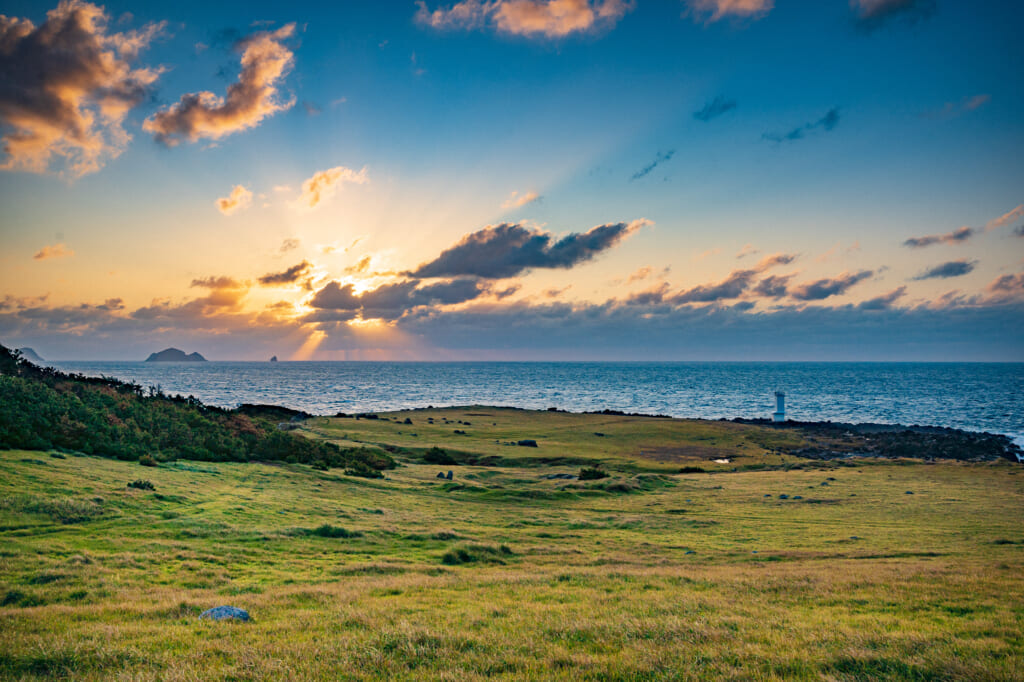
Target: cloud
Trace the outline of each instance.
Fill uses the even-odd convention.
[[[724,114],[737,107],[737,101],[721,96],[716,96],[713,100],[709,102],[700,110],[693,113],[694,118],[703,122],[707,122]]]
[[[489,285],[474,278],[458,278],[430,284],[423,284],[414,280],[408,280],[385,284],[375,289],[356,294],[352,283],[341,285],[336,281],[331,281],[316,293],[308,304],[317,309],[360,314],[363,319],[377,319],[396,320],[412,309],[422,306],[452,305],[475,299],[489,291]],[[325,319],[314,314],[309,320]]]
[[[778,143],[803,139],[806,133],[819,129],[828,132],[834,130],[840,119],[840,112],[836,107],[828,111],[822,118],[816,121],[806,123],[791,130],[785,133],[777,132],[767,132],[762,135],[763,139]]]
[[[251,205],[253,194],[242,185],[236,185],[232,190],[228,197],[222,197],[217,199],[215,203],[219,211],[225,215],[230,215]]]
[[[826,299],[832,296],[845,294],[849,289],[858,283],[872,276],[875,272],[868,270],[863,270],[856,273],[845,272],[835,278],[825,278],[801,284],[790,289],[789,294],[792,298],[801,301],[814,301]]]
[[[309,101],[303,101],[302,106],[307,116],[317,116],[322,113],[322,109],[314,103]]]
[[[991,231],[1007,225],[1023,217],[1024,217],[1024,204],[1022,204],[1003,215],[986,223],[985,228],[986,231]]]
[[[344,271],[347,274],[362,274],[368,272],[372,261],[372,256],[363,256],[355,265],[346,267]]]
[[[777,276],[773,275],[764,278],[758,282],[757,286],[753,289],[753,293],[760,297],[777,299],[786,296],[788,292],[788,282],[795,275]]]
[[[340,166],[318,172],[303,182],[301,195],[295,200],[298,206],[311,210],[315,208],[322,202],[334,195],[339,187],[346,182],[357,184],[364,184],[369,182],[366,167],[357,172],[343,166]]]
[[[282,243],[279,249],[280,253],[285,253],[292,250],[297,249],[300,245],[300,240],[296,238],[286,238]]]
[[[387,327],[395,334],[367,334],[344,323],[360,315],[369,320],[364,299],[370,292],[352,296],[345,309],[320,308],[299,318],[288,303],[248,310],[241,307],[243,289],[227,290],[220,298],[204,297],[177,303],[163,299],[131,311],[115,298],[103,303],[49,306],[44,298],[20,299],[0,296],[0,338],[10,345],[42,345],[51,357],[109,359],[146,356],[156,344],[197,348],[207,356],[240,359],[264,358],[296,349],[315,332],[323,335],[324,358],[335,350],[376,352],[410,340],[430,340],[412,347],[416,359],[670,360],[1024,360],[1019,340],[1024,333],[1024,273],[1000,276],[986,288],[986,296],[952,297],[943,306],[861,308],[858,304],[774,306],[770,311],[752,311],[748,300],[729,306],[669,305],[654,295],[649,302],[611,301],[597,303],[515,300],[497,301],[498,292],[485,292],[456,306],[433,303],[470,297],[480,282],[446,283],[446,290],[419,291],[412,282],[374,294],[381,309],[385,293],[397,302]],[[896,297],[893,291],[879,298]]]
[[[636,4],[630,0],[464,0],[448,7],[430,10],[424,0],[418,0],[415,20],[419,24],[441,30],[475,30],[490,26],[499,32],[527,37],[556,39],[575,33],[584,33],[612,27]]]
[[[193,143],[201,138],[216,139],[257,126],[264,118],[294,106],[294,98],[284,100],[279,97],[278,89],[280,82],[291,69],[294,59],[293,52],[282,43],[295,34],[294,22],[274,31],[257,32],[239,41],[235,48],[241,50],[241,70],[238,81],[228,87],[226,96],[222,98],[209,91],[183,94],[179,102],[156,113],[144,122],[143,129],[167,146],[176,146],[182,139]]]
[[[1024,203],[1001,216],[987,222],[983,228],[976,228],[965,226],[959,228],[949,233],[943,234],[928,235],[923,237],[911,237],[903,242],[903,246],[911,248],[921,248],[941,243],[950,244],[962,243],[973,237],[983,230],[987,232],[1003,227],[1016,221],[1024,216]]]
[[[1024,237],[1024,224],[1021,225],[1014,229],[1013,234],[1018,237]]]
[[[758,249],[749,243],[743,246],[739,252],[735,256],[736,259],[742,259],[750,255],[755,255],[760,253],[760,249]]]
[[[945,119],[954,118],[969,112],[974,111],[980,108],[991,100],[991,96],[987,94],[980,94],[965,98],[958,102],[946,102],[940,109],[922,114],[925,118],[936,119]]]
[[[592,259],[601,252],[611,248],[642,227],[652,223],[644,219],[627,222],[613,223],[597,226],[584,233],[572,233],[555,241],[552,234],[531,229],[520,223],[515,224],[505,223],[487,227],[465,236],[458,244],[445,250],[435,260],[420,266],[412,275],[423,278],[433,277],[472,276],[497,279],[515,276],[526,270],[534,268],[569,268]]]
[[[896,301],[905,295],[906,291],[906,286],[901,286],[891,291],[874,298],[863,301],[856,306],[862,310],[886,310],[891,309]]]
[[[653,273],[653,269],[649,266],[644,266],[632,273],[627,279],[626,284],[631,284],[638,281],[641,281],[649,277]]]
[[[33,259],[38,260],[45,260],[57,258],[69,257],[74,255],[74,251],[69,248],[63,243],[57,243],[52,245],[46,245],[36,253],[34,254]]]
[[[705,303],[738,298],[748,290],[753,279],[757,274],[755,270],[739,270],[733,272],[724,280],[716,284],[704,285],[699,285],[676,294],[673,298],[674,303]]]
[[[158,68],[132,68],[139,52],[164,30],[165,23],[148,24],[140,30],[109,32],[110,18],[101,7],[78,0],[65,0],[47,14],[46,20],[38,28],[30,20],[0,15],[0,125],[3,154],[0,169],[44,173],[52,170],[74,178],[96,171],[123,152],[131,138],[122,125],[130,110],[142,102],[163,70]]]
[[[973,271],[976,265],[976,261],[968,261],[964,259],[951,261],[937,265],[926,270],[912,279],[917,281],[922,280],[940,278],[951,278],[966,275]]]
[[[671,149],[666,152],[658,152],[654,160],[643,168],[638,171],[631,176],[631,181],[635,181],[644,177],[654,170],[657,166],[670,160],[671,160],[676,150]]]
[[[312,266],[309,262],[305,260],[289,268],[282,272],[276,273],[269,273],[257,278],[260,284],[266,286],[275,286],[294,283],[304,276],[308,272]]]
[[[517,209],[541,199],[542,197],[537,193],[532,191],[521,194],[514,190],[505,201],[501,205],[501,209]]]
[[[758,20],[771,11],[774,5],[774,0],[684,0],[688,7],[687,13],[692,15],[696,20],[709,24],[727,18],[742,20]]]
[[[947,234],[938,234],[921,237],[913,237],[909,238],[903,242],[903,246],[911,248],[921,248],[941,243],[950,244],[956,244],[964,242],[974,235],[976,231],[972,227],[964,226]]]
[[[869,32],[881,27],[893,20],[902,18],[910,24],[929,17],[936,11],[936,0],[851,0],[850,5],[854,12],[855,21],[858,27]]]
[[[196,287],[214,290],[223,289],[236,289],[243,288],[246,286],[235,279],[225,276],[207,276],[209,277],[193,279],[189,287],[197,288]]]
[[[1005,300],[1020,299],[1024,299],[1024,272],[1019,273],[1003,275],[997,278],[986,287],[985,291],[992,296],[989,302],[1000,302]]]
[[[778,253],[766,256],[754,267],[757,272],[763,272],[774,267],[782,265],[788,265],[797,259],[797,255],[791,254]]]
[[[767,256],[760,261],[754,268],[734,271],[725,279],[715,284],[699,285],[679,293],[672,297],[671,301],[677,304],[684,303],[708,303],[739,298],[749,290],[755,278],[760,274],[772,268],[790,263],[796,259],[795,255],[779,253]],[[778,278],[784,284],[788,278]],[[769,296],[775,291],[770,289]]]

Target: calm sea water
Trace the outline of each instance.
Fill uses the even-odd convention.
[[[588,411],[608,409],[698,418],[769,417],[774,408],[774,390],[786,391],[787,415],[793,419],[938,425],[1008,434],[1024,447],[1024,364],[941,363],[553,363],[262,362],[154,363],[133,362],[64,362],[51,364],[66,371],[107,376],[162,388],[166,393],[192,395],[208,403],[231,408],[243,402],[276,404],[317,414],[393,410],[416,407],[478,404]]]

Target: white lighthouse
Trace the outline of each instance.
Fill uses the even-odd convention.
[[[786,420],[785,411],[785,393],[781,391],[775,391],[776,403],[776,410],[772,416],[774,422],[783,422]]]

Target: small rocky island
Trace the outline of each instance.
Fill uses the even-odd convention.
[[[197,352],[186,354],[181,350],[174,348],[168,348],[159,352],[153,353],[146,359],[146,362],[206,362],[205,358]]]

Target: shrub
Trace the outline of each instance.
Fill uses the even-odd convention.
[[[597,480],[606,478],[610,475],[598,467],[585,467],[580,470],[578,477],[580,481],[589,480]]]
[[[423,461],[429,464],[446,465],[454,465],[458,463],[453,457],[444,450],[435,446],[430,448],[424,455],[423,457]]]
[[[142,490],[155,490],[155,486],[148,480],[142,479],[138,479],[127,484],[127,487],[130,488]]]
[[[158,463],[150,454],[145,454],[140,456],[138,461],[140,465],[148,467],[157,467]]]
[[[346,468],[344,473],[348,476],[359,477],[370,479],[383,479],[384,475],[378,470],[371,467],[360,461],[356,461],[350,467]]]
[[[308,534],[328,538],[340,538],[344,539],[361,537],[363,534],[358,531],[350,531],[342,527],[334,526],[329,524],[325,524],[309,531]]]
[[[514,552],[506,544],[498,547],[487,545],[478,545],[474,544],[452,549],[442,556],[442,562],[446,565],[460,565],[479,562],[488,563],[504,564],[506,558],[514,556]]]

